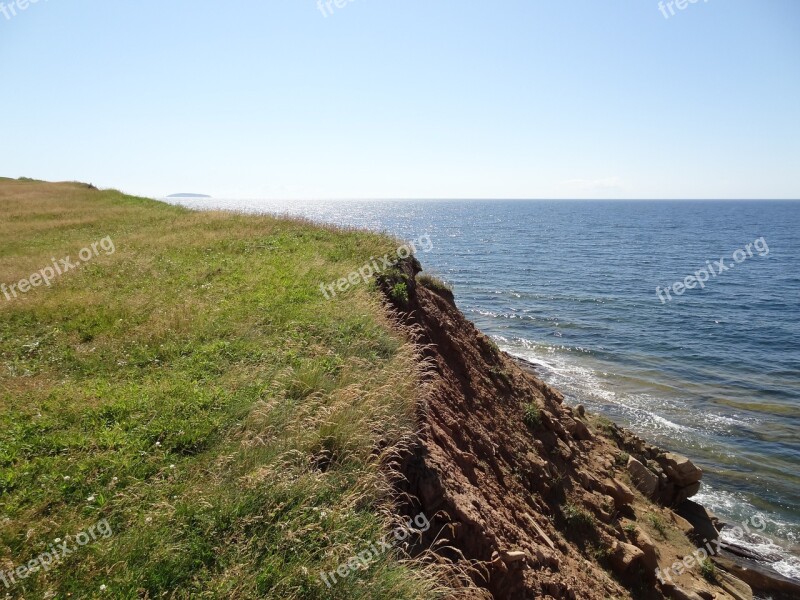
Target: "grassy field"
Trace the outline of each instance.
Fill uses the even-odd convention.
[[[411,433],[418,369],[412,347],[390,329],[374,289],[366,284],[326,301],[318,287],[397,247],[393,239],[362,232],[341,232],[287,219],[195,212],[80,184],[56,184],[0,179],[0,281],[8,290],[0,295],[0,568],[10,586],[0,581],[0,595],[23,598],[296,598],[388,599],[434,597],[427,570],[390,552],[329,589],[318,577],[383,537],[391,523],[388,487],[378,463]],[[58,547],[69,539],[72,553],[22,578],[15,569]],[[44,283],[40,275],[68,256],[74,264],[83,248],[86,261]],[[91,529],[96,536],[69,538]]]

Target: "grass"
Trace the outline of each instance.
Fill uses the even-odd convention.
[[[659,515],[654,513],[649,513],[647,518],[653,529],[659,533],[662,538],[666,539],[667,535],[667,527],[666,523],[663,518]]]
[[[712,561],[706,557],[700,565],[700,570],[701,574],[705,579],[711,583],[718,583],[716,567]]]
[[[318,287],[397,247],[395,240],[364,232],[344,232],[292,220],[221,213],[197,213],[112,191],[96,191],[83,184],[50,184],[2,179],[0,189],[0,283],[12,284],[108,235],[114,241],[114,253],[100,253],[88,263],[9,301],[0,293],[0,510],[0,569],[7,571],[38,556],[57,539],[82,531],[106,518],[114,534],[82,547],[54,567],[18,582],[12,593],[31,598],[311,598],[384,599],[433,597],[430,574],[419,564],[389,553],[329,590],[318,577],[383,537],[391,522],[390,482],[381,466],[410,437],[413,427],[418,364],[414,348],[390,328],[373,286],[363,285],[327,301]]]
[[[596,421],[597,426],[605,435],[612,436],[615,432],[616,426],[611,420],[606,417],[602,416],[597,416]]]
[[[440,279],[429,274],[424,273],[417,276],[417,281],[420,285],[439,293],[452,294],[452,288]]]
[[[588,554],[595,559],[594,560],[603,565],[607,566],[611,558],[611,548],[607,545],[596,545],[590,544],[588,547]]]
[[[627,522],[623,527],[624,532],[630,536],[634,535],[636,531],[637,527],[636,523],[632,522]]]
[[[568,503],[563,507],[562,512],[566,524],[572,529],[579,531],[594,531],[596,528],[596,522],[594,516],[588,511],[582,507],[572,503]]]
[[[541,426],[542,421],[541,412],[539,408],[536,404],[531,402],[525,406],[523,420],[528,427],[537,427]]]
[[[400,305],[403,306],[407,305],[409,301],[409,296],[408,287],[405,282],[398,282],[394,284],[390,293],[393,300]]]

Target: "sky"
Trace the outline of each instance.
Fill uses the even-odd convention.
[[[130,3],[98,0],[0,0],[0,176],[82,181],[154,198],[185,191],[226,198],[303,199],[378,198],[800,198],[800,2],[796,0],[651,0],[404,0],[337,0],[326,7],[327,0],[139,0]]]

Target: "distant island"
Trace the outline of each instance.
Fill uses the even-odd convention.
[[[212,196],[202,194],[190,193],[178,193],[167,196],[167,198],[211,198]]]

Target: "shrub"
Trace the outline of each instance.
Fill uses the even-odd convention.
[[[525,407],[523,421],[524,419],[525,424],[531,427],[537,427],[541,425],[541,412],[537,405],[530,403]]]
[[[391,292],[391,296],[394,301],[399,304],[404,306],[408,304],[409,300],[409,296],[407,284],[404,282],[396,282],[392,288]]]
[[[601,416],[597,419],[597,427],[610,436],[614,435],[616,428],[614,423],[609,419],[605,417]]]
[[[703,577],[708,581],[712,583],[716,583],[717,579],[716,568],[713,562],[707,557],[700,565],[700,571]]]
[[[666,537],[666,525],[664,521],[661,516],[657,514],[652,513],[648,515],[648,519],[650,523],[653,527],[662,537]]]
[[[611,548],[607,545],[600,545],[594,546],[590,546],[590,555],[593,556],[596,561],[600,563],[606,563],[610,560],[611,556]]]
[[[577,530],[593,530],[595,527],[595,519],[588,511],[581,507],[572,503],[568,503],[562,511],[568,526]]]
[[[623,526],[623,531],[629,535],[633,535],[635,532],[637,527],[635,523],[631,522],[627,523]]]

